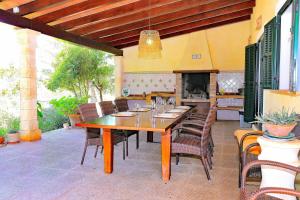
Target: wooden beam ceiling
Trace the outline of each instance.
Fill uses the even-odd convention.
[[[0,22],[1,22],[13,25],[18,27],[25,28],[26,28],[40,32],[44,34],[58,38],[78,44],[104,51],[117,55],[123,55],[123,51],[121,50],[105,44],[86,38],[61,30],[39,22],[36,22],[32,20],[19,16],[15,15],[3,10],[0,10]]]
[[[173,34],[179,32],[185,31],[209,25],[226,21],[231,20],[242,17],[247,17],[250,15],[248,14],[252,12],[251,10],[243,10],[245,11],[240,11],[232,13],[214,17],[208,19],[196,21],[186,22],[182,22],[174,21],[172,26],[162,26],[158,25],[157,29],[154,30],[159,30],[159,32],[161,36]],[[139,39],[139,35],[135,35],[135,36],[125,38],[109,43],[113,46],[119,46],[128,43],[137,42]]]
[[[118,26],[139,22],[143,22],[145,24],[149,24],[149,14],[151,18],[151,24],[155,23],[155,17],[162,16],[168,14],[175,13],[179,11],[185,10],[189,8],[193,8],[198,7],[201,12],[205,12],[210,9],[214,9],[211,7],[217,7],[221,5],[226,6],[231,3],[234,4],[240,1],[231,0],[229,4],[221,0],[218,1],[212,1],[209,3],[205,2],[205,4],[200,1],[189,2],[185,1],[180,1],[172,3],[165,5],[159,6],[155,8],[144,10],[141,12],[137,12],[133,14],[129,15],[125,17],[124,16],[103,22],[101,21],[97,23],[92,24],[92,25],[79,28],[71,31],[77,34],[86,35],[97,31],[98,30],[102,30]],[[184,12],[178,13],[179,15],[173,17],[180,17],[190,15],[189,10]]]
[[[35,0],[2,0],[4,1],[0,1],[0,9],[7,10],[7,9],[11,9],[20,5],[28,3],[33,1]]]
[[[241,22],[250,19],[250,16],[245,16],[247,17],[241,17],[229,20],[216,23],[211,24],[206,26],[199,27],[192,29],[190,29],[164,35],[161,36],[161,39],[164,39],[190,33],[194,32],[208,29],[212,28],[229,24]],[[115,47],[121,49],[137,45],[138,43],[138,41],[133,41],[133,42],[120,45],[119,45]]]
[[[166,38],[195,31],[250,19],[255,4],[255,0],[149,0],[130,0],[33,0],[0,0],[0,8],[5,9],[0,11],[0,20],[7,23],[18,26],[28,28],[56,37],[94,48],[110,52],[119,55],[123,52],[113,47],[125,47],[137,44],[139,37],[140,31],[149,28],[149,16],[151,16],[151,29],[158,30],[162,38]],[[19,6],[20,13],[13,13],[12,7]]]
[[[166,21],[162,23],[156,23],[150,27],[152,28],[152,29],[160,31],[160,30],[164,29],[178,26],[182,24],[183,25],[187,23],[204,20],[207,19],[232,13],[239,11],[245,11],[246,15],[252,12],[252,9],[246,5],[244,6],[236,5],[224,8],[219,9],[218,12],[211,11],[209,12],[201,13],[197,15],[194,15],[177,19],[178,20],[172,20]],[[111,42],[125,38],[129,37],[138,36],[143,29],[147,28],[147,25],[145,28],[145,26],[140,28],[119,33],[115,32],[112,32],[115,34],[109,35],[110,36],[105,35],[98,39],[97,41],[107,42]],[[171,18],[165,18],[168,19],[173,19]],[[242,14],[244,13],[239,13]]]
[[[168,26],[170,22],[179,21],[185,21],[184,23],[191,21],[204,19],[225,14],[231,13],[236,11],[248,9],[252,9],[253,5],[253,1],[245,1],[241,3],[235,3],[240,1],[235,0],[229,1],[234,4],[225,6],[224,7],[223,0],[216,2],[216,5],[209,4],[196,7],[162,15],[152,18],[151,19],[151,29],[159,30],[157,26],[164,24]],[[136,22],[130,23],[130,20],[127,24],[119,26],[115,26],[109,29],[100,29],[100,31],[90,33],[85,35],[86,36],[94,39],[106,37],[112,37],[114,38],[119,37],[119,39],[125,37],[126,32],[132,32],[129,34],[139,34],[140,31],[144,29],[148,29],[149,20],[142,20]],[[70,31],[76,34],[81,34],[76,31]]]

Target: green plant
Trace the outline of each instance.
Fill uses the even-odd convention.
[[[0,128],[0,137],[4,137],[7,133],[7,130],[4,128]]]
[[[40,102],[37,102],[37,114],[38,118],[43,118],[43,110],[42,106]]]
[[[286,109],[285,107],[281,107],[283,108],[279,111],[265,114],[256,116],[256,120],[254,123],[270,124],[279,125],[288,125],[296,123],[297,119],[297,115],[296,112],[292,111],[290,113],[289,109]]]
[[[61,51],[57,56],[54,63],[54,72],[50,74],[49,80],[47,80],[46,84],[48,89],[52,91],[62,90],[66,90],[71,92],[77,97],[84,97],[89,95],[89,89],[92,84],[96,87],[100,94],[101,99],[104,92],[110,92],[113,87],[113,74],[114,68],[107,63],[109,55],[101,51],[76,45],[75,45],[66,42]]]
[[[77,112],[78,106],[82,104],[87,103],[88,98],[87,97],[83,98],[69,97],[65,97],[65,96],[61,98],[57,100],[58,99],[54,99],[50,101],[50,103],[58,112],[59,113],[63,115],[68,116],[72,114],[76,114]]]
[[[10,118],[7,124],[7,129],[10,130],[19,130],[20,128],[20,119],[16,117],[11,117],[13,118]]]
[[[40,128],[42,132],[46,132],[62,128],[64,123],[69,122],[69,118],[59,113],[52,107],[49,108],[45,108],[43,111],[43,118],[39,118],[38,120],[39,128]]]

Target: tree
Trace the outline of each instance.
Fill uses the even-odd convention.
[[[12,65],[8,66],[10,67],[4,68],[0,67],[0,79],[3,84],[1,84],[0,91],[0,96],[14,96],[18,95],[20,91],[19,76],[18,69]]]
[[[96,50],[66,43],[63,49],[58,55],[55,60],[54,65],[55,71],[51,74],[50,78],[47,83],[47,87],[52,91],[63,90],[67,90],[72,92],[75,96],[80,98],[88,96],[89,89],[91,82],[97,88],[100,94],[100,99],[102,100],[103,92],[111,91],[112,83],[108,83],[112,78],[113,72],[113,68],[106,61],[108,56],[106,53]]]
[[[98,67],[96,71],[95,78],[93,82],[93,84],[98,91],[99,92],[100,100],[103,101],[103,93],[106,92],[110,92],[112,91],[114,87],[113,83],[114,83],[113,79],[113,75],[114,69],[111,67],[113,66],[101,66],[103,67]]]

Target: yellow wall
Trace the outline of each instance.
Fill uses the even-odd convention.
[[[281,93],[281,92],[269,90],[264,90],[264,112],[266,113],[270,112],[277,111],[283,107],[283,106],[290,109],[294,109],[296,111],[294,112],[300,113],[300,93],[298,93],[295,95],[288,95],[287,92],[284,94]]]
[[[124,72],[170,72],[174,70],[178,70],[213,69],[211,68],[218,69],[222,71],[239,70],[244,70],[244,49],[248,44],[257,42],[263,33],[264,25],[272,19],[276,15],[277,11],[286,0],[256,0],[256,5],[253,10],[251,20],[219,27],[196,32],[162,40],[163,50],[161,59],[153,60],[138,59],[138,53],[137,46],[130,47],[124,49]],[[200,54],[203,56],[200,60],[192,60],[192,54]],[[260,20],[261,26],[258,26],[258,24]]]
[[[256,0],[256,5],[254,9],[253,8],[253,13],[251,17],[251,23],[250,21],[251,27],[251,43],[255,43],[258,41],[262,34],[264,30],[264,25],[268,23],[276,14],[276,9],[277,11],[279,1],[283,1],[281,0]],[[257,26],[257,24],[260,20],[261,22],[261,26]]]
[[[287,0],[256,0],[256,6],[253,13],[251,17],[251,43],[256,43],[261,36],[264,30],[264,25],[270,21],[277,13],[278,11]],[[264,113],[270,112],[277,111],[283,107],[283,106],[287,108],[294,109],[298,113],[300,113],[300,94],[292,95],[286,91],[280,91],[264,90]],[[262,25],[260,29],[257,29],[257,21],[261,15],[261,19]]]
[[[162,59],[152,60],[142,59],[138,58],[138,51],[137,46],[130,47],[124,49],[124,72],[170,72],[174,70],[195,70],[208,69],[231,70],[244,70],[244,49],[247,44],[250,33],[250,21],[246,21],[238,23],[223,26],[206,30],[183,35],[162,40],[163,51],[162,52]],[[201,54],[201,59],[197,60],[192,60],[192,54]]]

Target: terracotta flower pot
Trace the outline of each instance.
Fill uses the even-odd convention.
[[[81,120],[80,115],[76,114],[71,114],[73,115],[69,115],[70,123],[71,123],[71,127],[75,127],[75,124],[81,122]]]
[[[294,129],[297,124],[295,122],[294,124],[286,125],[279,125],[269,124],[265,124],[265,127],[269,133],[270,134],[277,137],[281,137],[288,136],[289,133]]]
[[[5,140],[4,137],[0,136],[0,144],[3,144]]]

